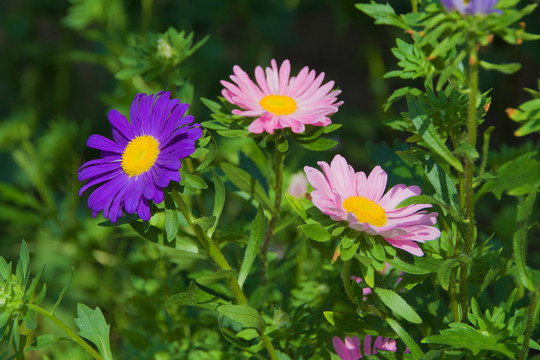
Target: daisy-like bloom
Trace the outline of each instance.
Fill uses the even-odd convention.
[[[179,170],[181,166],[180,159],[191,155],[195,150],[195,141],[203,135],[199,124],[191,124],[194,120],[193,116],[184,116],[188,106],[175,99],[170,99],[170,92],[161,92],[156,95],[137,94],[131,106],[130,111],[131,123],[116,110],[111,110],[107,116],[112,126],[113,141],[100,135],[91,135],[87,142],[88,146],[102,151],[101,158],[86,162],[78,171],[78,180],[88,182],[80,189],[79,196],[91,187],[99,185],[88,198],[88,207],[92,210],[94,218],[100,211],[113,223],[126,212],[132,214],[136,212],[142,220],[149,220],[151,216],[149,205],[149,200],[159,203],[164,200],[163,189],[172,181],[180,182]]]
[[[378,350],[396,352],[397,350],[396,341],[393,339],[385,338],[378,336],[372,346],[372,340],[370,335],[367,335],[364,340],[364,350],[362,355],[361,347],[359,339],[355,336],[352,338],[346,337],[344,341],[337,337],[333,337],[333,342],[334,348],[341,360],[358,360],[364,355],[370,356],[371,355],[377,354]],[[406,348],[405,353],[410,352]]]
[[[389,243],[395,247],[406,251],[417,256],[422,256],[423,252],[417,243],[440,238],[440,231],[433,226],[436,222],[437,212],[429,213],[423,209],[430,208],[431,204],[414,204],[399,208],[396,208],[401,202],[410,197],[420,195],[422,190],[417,186],[396,185],[384,194],[387,182],[387,173],[379,166],[375,167],[368,176],[363,172],[356,172],[341,155],[336,155],[330,165],[325,162],[318,162],[319,166],[323,169],[323,173],[311,167],[303,167],[309,182],[315,189],[311,194],[313,205],[336,221],[347,221],[352,229],[365,232],[370,235],[380,235]]]
[[[278,69],[276,61],[272,59],[271,68],[267,67],[265,72],[259,65],[255,70],[256,85],[250,78],[238,65],[233,67],[234,74],[229,77],[234,82],[220,81],[224,88],[222,94],[228,102],[241,108],[233,110],[233,114],[257,118],[249,125],[249,132],[259,134],[265,131],[272,134],[275,129],[290,128],[295,133],[303,133],[306,125],[325,126],[329,125],[332,121],[327,117],[336,112],[343,102],[337,102],[337,96],[342,92],[338,90],[332,91],[335,81],[330,81],[321,86],[324,76],[324,72],[318,75],[306,66],[294,77],[289,78],[291,69],[289,60],[285,60]]]
[[[486,15],[490,13],[496,13],[500,14],[503,13],[499,10],[494,8],[498,1],[499,0],[469,0],[471,1],[463,0],[441,0],[441,2],[447,11],[451,11],[456,10],[461,14],[466,15],[470,15],[481,14]]]

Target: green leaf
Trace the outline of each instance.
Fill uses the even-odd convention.
[[[16,276],[19,283],[21,286],[26,287],[29,275],[29,253],[28,248],[26,242],[22,240],[21,244],[19,260],[17,264],[16,271]]]
[[[435,191],[433,196],[444,204],[449,205],[448,209],[459,209],[458,195],[457,190],[451,178],[445,170],[435,162],[421,159],[424,171],[429,182]],[[455,210],[454,213],[458,214]]]
[[[250,134],[249,130],[235,129],[233,130],[217,130],[217,133],[222,136],[225,137],[248,137]]]
[[[370,334],[383,336],[388,337],[393,337],[393,332],[380,326],[380,324],[374,323],[373,325],[361,320],[356,313],[347,313],[328,311],[324,311],[323,313],[328,322],[333,326],[337,328],[346,332],[356,332],[365,331],[370,333]]]
[[[214,310],[221,303],[228,303],[223,297],[218,294],[213,292],[209,289],[192,281],[187,292],[176,294],[172,296],[167,300],[166,305],[169,305],[173,303],[184,306],[196,306],[204,308]]]
[[[223,326],[223,321],[225,317],[220,316],[218,320],[218,325],[222,335],[228,341],[235,346],[250,354],[254,357],[260,360],[266,360],[268,359],[252,350],[249,342],[243,339],[238,337],[232,330]]]
[[[522,187],[526,187],[531,189],[536,189],[540,183],[540,163],[535,159],[531,157],[535,155],[535,152],[529,152],[507,162],[500,167],[497,172],[497,176],[493,179],[487,180],[474,197],[476,202],[481,196],[487,192],[492,192],[499,200],[503,192]]]
[[[196,189],[207,189],[208,187],[204,180],[200,177],[196,175],[188,174],[184,174],[183,181],[187,184],[191,186]]]
[[[448,345],[457,348],[465,348],[471,350],[475,356],[482,350],[497,351],[505,355],[511,359],[515,359],[514,354],[508,350],[504,343],[500,342],[497,337],[484,331],[481,332],[466,324],[460,323],[450,323],[450,329],[442,330],[439,335],[432,335],[427,337],[422,340],[423,343],[431,343]]]
[[[458,260],[454,258],[450,258],[443,262],[439,268],[439,273],[438,271],[437,276],[441,285],[441,286],[444,290],[448,290],[450,277],[451,275],[452,270],[455,266],[459,264]]]
[[[512,74],[516,72],[521,69],[521,65],[520,63],[500,64],[495,64],[489,63],[485,61],[480,60],[479,63],[480,66],[487,70],[495,70],[505,74]]]
[[[298,227],[306,234],[307,237],[311,239],[319,242],[323,242],[327,241],[331,239],[331,234],[323,227],[319,224],[305,224]]]
[[[459,161],[450,151],[440,137],[437,131],[422,108],[421,104],[415,99],[408,94],[407,99],[409,106],[412,123],[418,132],[422,137],[429,148],[445,160],[459,172],[463,172],[462,164]]]
[[[398,322],[391,318],[387,317],[385,320],[389,325],[403,341],[407,347],[410,351],[411,355],[416,359],[421,359],[424,355],[421,349],[407,332],[402,328]]]
[[[289,147],[288,141],[286,136],[282,136],[278,138],[278,149],[279,151],[284,153],[284,152],[288,151]]]
[[[24,352],[34,351],[42,349],[57,342],[59,339],[54,337],[54,335],[49,334],[47,335],[43,335],[37,336],[31,346],[27,347]]]
[[[395,258],[386,260],[390,265],[400,271],[410,274],[418,275],[422,275],[431,273],[430,269],[423,268],[416,265],[405,262],[400,259],[396,257]]]
[[[193,223],[199,225],[202,229],[207,230],[213,227],[216,221],[216,218],[213,216],[209,217],[204,217],[198,218],[193,221]]]
[[[257,329],[263,331],[266,326],[266,323],[257,310],[247,305],[238,305],[226,304],[218,307],[217,311],[226,317],[239,323],[244,327]]]
[[[210,238],[213,234],[218,224],[219,219],[223,210],[225,202],[225,193],[226,195],[225,187],[222,181],[219,177],[214,170],[210,169],[212,175],[214,186],[214,206],[212,215],[216,219],[213,226],[207,231]]]
[[[167,241],[170,242],[175,239],[179,229],[179,222],[178,215],[174,201],[170,196],[171,195],[166,195],[164,200],[165,224],[165,230]]]
[[[214,113],[219,113],[221,109],[221,104],[218,103],[209,99],[202,97],[200,99],[203,104],[207,106],[207,108],[211,110]]]
[[[259,182],[255,178],[245,171],[238,167],[228,163],[222,163],[221,167],[227,177],[241,190],[245,192],[256,199],[261,205],[265,206],[268,210],[272,211],[273,207],[267,195]]]
[[[379,288],[373,288],[374,292],[379,296],[383,303],[387,306],[396,314],[402,317],[406,320],[412,323],[418,324],[422,324],[422,319],[406,301],[398,294],[391,290]]]
[[[238,282],[241,288],[242,287],[247,277],[255,259],[258,253],[264,238],[267,226],[263,208],[260,205],[256,214],[255,218],[252,223],[250,235],[238,277]]]
[[[204,160],[196,169],[197,173],[205,169],[213,161],[217,154],[217,146],[212,136],[212,140],[209,144],[208,150],[209,150]]]
[[[375,24],[379,24],[390,25],[398,27],[402,29],[407,30],[411,28],[404,19],[396,14],[393,8],[388,4],[378,4],[372,1],[370,4],[356,4],[355,7],[369,16],[375,19]]]
[[[314,151],[326,151],[331,149],[335,147],[338,143],[337,141],[325,138],[317,138],[316,140],[308,142],[304,142],[298,141],[300,145],[309,150]]]
[[[211,274],[198,277],[196,280],[197,283],[204,286],[209,286],[225,278],[234,277],[235,275],[235,271],[233,270],[219,270]]]
[[[532,280],[531,274],[526,264],[527,239],[528,221],[533,209],[537,192],[535,191],[525,197],[525,199],[521,201],[517,211],[516,222],[516,228],[513,235],[513,251],[514,259],[520,280],[523,285],[526,286],[529,291],[534,291],[534,286]]]
[[[294,211],[305,221],[307,221],[307,215],[305,210],[300,201],[291,195],[287,193],[284,194],[288,202],[291,206]]]
[[[151,225],[149,226],[143,222],[139,221],[131,221],[129,224],[137,233],[147,240],[151,242],[159,244],[163,244],[163,233],[160,229],[155,226]]]
[[[79,303],[77,306],[77,313],[78,317],[74,320],[76,325],[80,330],[78,334],[96,345],[101,356],[106,360],[112,360],[112,356],[110,348],[109,337],[110,327],[107,323],[99,307],[97,307],[93,310],[83,304]]]

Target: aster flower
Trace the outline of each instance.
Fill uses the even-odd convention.
[[[188,106],[175,99],[170,99],[170,92],[161,92],[156,95],[137,94],[131,106],[130,113],[131,123],[116,110],[111,110],[108,115],[112,128],[113,140],[97,135],[90,135],[86,145],[102,151],[101,158],[86,162],[79,170],[78,180],[88,182],[80,189],[79,196],[91,187],[99,185],[88,198],[88,206],[92,211],[94,217],[102,210],[104,217],[114,222],[126,212],[132,214],[136,212],[141,219],[150,220],[149,200],[159,203],[164,199],[163,190],[171,181],[180,182],[181,158],[185,158],[195,151],[195,141],[203,135],[198,124],[191,124],[194,120],[193,116],[184,116]]]
[[[469,0],[471,1],[463,0],[441,0],[441,2],[447,11],[451,11],[456,10],[461,14],[467,15],[482,14],[486,15],[490,13],[496,13],[500,14],[502,12],[499,10],[494,8],[498,1],[499,0]]]
[[[324,76],[324,72],[318,75],[306,66],[294,77],[289,78],[290,74],[290,62],[286,59],[278,69],[276,61],[272,59],[270,68],[266,67],[266,76],[262,67],[258,66],[255,70],[256,85],[250,78],[238,65],[233,67],[234,75],[229,76],[234,83],[226,81],[220,81],[224,88],[222,94],[228,102],[241,108],[233,110],[233,114],[257,118],[249,125],[249,132],[259,134],[265,131],[272,134],[275,129],[290,128],[295,133],[301,133],[305,131],[305,125],[328,126],[332,121],[327,117],[336,112],[343,102],[337,102],[337,95],[342,92],[338,90],[332,91],[335,81],[330,81],[321,86]]]
[[[352,337],[354,338],[346,337],[344,341],[337,337],[333,337],[333,346],[341,360],[357,360],[362,358],[362,353],[359,339],[355,336]],[[378,350],[396,352],[397,350],[396,341],[393,339],[385,338],[378,336],[372,346],[372,340],[370,335],[367,335],[364,339],[364,350],[363,354],[368,356],[377,354]],[[408,348],[404,353],[409,353]]]
[[[365,232],[370,235],[380,235],[389,243],[395,247],[420,257],[424,254],[417,243],[435,239],[440,237],[440,231],[433,226],[436,222],[437,212],[428,213],[424,209],[431,207],[431,204],[413,204],[400,208],[396,208],[402,201],[410,197],[420,195],[422,190],[417,186],[396,185],[384,194],[387,182],[387,173],[379,166],[375,167],[368,176],[363,172],[356,172],[341,155],[336,155],[330,165],[325,162],[318,162],[324,173],[308,166],[304,167],[309,183],[315,188],[311,195],[313,203],[316,207],[336,221],[347,221],[352,229]]]

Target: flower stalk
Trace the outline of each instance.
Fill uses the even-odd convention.
[[[34,304],[28,303],[26,306],[37,313],[41,314],[49,319],[65,332],[68,336],[86,351],[90,355],[97,360],[103,360],[100,354],[91,347],[87,342],[74,332],[58,318],[52,313],[51,313],[39,306]]]
[[[465,156],[464,179],[465,202],[466,228],[466,233],[464,247],[464,253],[468,258],[471,255],[476,237],[476,229],[474,207],[474,159],[470,156]],[[469,92],[468,105],[467,128],[467,141],[472,150],[476,148],[477,118],[478,77],[478,60],[477,56],[476,45],[472,44],[470,47],[469,66]],[[460,268],[460,294],[462,309],[462,313],[466,315],[468,306],[467,291],[468,264],[462,262]]]
[[[217,264],[221,270],[233,270],[216,243],[208,235],[198,224],[194,223],[192,214],[180,195],[174,188],[172,191],[172,195],[178,207],[188,223],[195,233],[200,242],[203,247]],[[248,300],[246,296],[238,283],[237,279],[233,276],[229,276],[228,279],[229,285],[239,305],[248,305]],[[263,331],[256,329],[257,332],[269,354],[271,360],[278,360],[277,354],[269,338]]]
[[[536,318],[538,310],[538,293],[540,289],[538,286],[532,296],[531,302],[529,307],[526,330],[525,329],[523,344],[517,359],[522,360],[526,359],[529,349],[529,345],[532,332]]]
[[[261,246],[261,279],[264,285],[267,280],[266,264],[268,247],[279,216],[283,192],[283,176],[284,154],[278,149],[279,139],[282,134],[277,134],[274,139],[275,145],[274,164],[275,162],[275,186],[274,190],[275,194],[274,207],[272,215],[264,237],[263,243]]]

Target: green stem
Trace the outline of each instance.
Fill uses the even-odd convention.
[[[267,280],[266,264],[268,247],[279,216],[281,206],[283,187],[283,175],[284,155],[278,148],[280,134],[274,138],[275,148],[274,160],[275,164],[275,178],[276,176],[274,192],[275,190],[274,210],[267,228],[261,248],[261,279],[263,284],[265,284]]]
[[[494,126],[490,126],[484,133],[483,139],[482,154],[482,158],[479,172],[478,179],[479,179],[476,184],[474,184],[475,187],[479,185],[484,175],[487,164],[489,147],[490,136],[493,131],[495,128]]]
[[[202,245],[219,267],[221,270],[232,270],[232,268],[217,245],[199,225],[193,222],[193,216],[185,203],[179,193],[173,190],[172,195],[180,210],[195,233]],[[248,305],[248,300],[235,277],[231,276],[227,279],[237,301],[241,305]],[[268,336],[263,332],[257,329],[257,332],[268,352],[272,360],[278,360],[277,354]]]
[[[478,75],[478,62],[475,44],[470,45],[469,70],[469,91],[468,108],[467,131],[467,141],[471,148],[476,148],[477,118]],[[467,229],[465,239],[465,247],[464,252],[469,258],[473,249],[476,236],[476,232],[474,206],[474,190],[473,186],[474,174],[474,163],[472,157],[468,156],[465,159],[464,179],[465,201],[465,208],[467,224]],[[467,299],[467,282],[468,264],[462,263],[460,268],[461,272],[460,277],[460,294],[463,314],[467,313],[468,300]]]
[[[345,291],[350,300],[355,304],[357,304],[352,292],[351,281],[350,269],[351,265],[351,261],[344,261],[343,263],[342,274],[343,286],[344,284]]]
[[[456,291],[456,286],[454,276],[455,275],[451,274],[449,286],[450,298],[450,306],[454,319],[455,322],[460,322],[459,310],[458,307]]]
[[[529,306],[527,325],[524,335],[524,339],[523,344],[518,357],[517,360],[523,360],[527,357],[529,349],[529,345],[531,336],[535,321],[538,308],[538,292],[540,289],[537,287],[534,293]]]
[[[412,12],[414,13],[418,12],[418,7],[417,0],[411,0]]]
[[[58,318],[56,316],[37,305],[33,304],[27,304],[27,307],[33,310],[38,313],[42,314],[53,322],[59,327],[74,341],[79,345],[95,359],[98,360],[103,360],[100,354],[93,349],[88,343],[74,332],[68,327]]]

